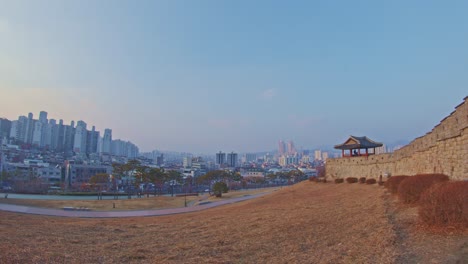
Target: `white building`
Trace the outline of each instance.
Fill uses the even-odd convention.
[[[322,154],[321,150],[315,150],[314,154],[315,160],[322,160]]]
[[[75,132],[74,142],[73,147],[73,151],[76,153],[85,153],[86,151],[87,130],[86,129],[87,124],[83,121],[78,121],[77,124]]]
[[[110,129],[106,129],[105,128],[104,133],[102,140],[101,153],[105,153],[109,154],[111,153],[112,143],[112,130]]]

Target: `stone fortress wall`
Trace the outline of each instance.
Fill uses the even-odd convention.
[[[455,111],[445,118],[427,134],[414,140],[404,147],[394,152],[366,157],[356,157],[328,159],[326,165],[326,175],[327,179],[331,180],[335,178],[358,177],[374,178],[378,179],[380,175],[384,176],[389,175],[412,175],[430,173],[442,173],[449,176],[452,180],[468,180],[468,97],[465,97],[462,103],[455,108]]]

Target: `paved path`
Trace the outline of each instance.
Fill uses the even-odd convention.
[[[196,212],[228,204],[231,204],[255,198],[263,196],[270,192],[262,193],[261,194],[251,195],[225,200],[206,203],[202,205],[187,207],[165,209],[125,211],[85,211],[69,210],[51,209],[34,207],[17,205],[5,204],[0,203],[0,210],[20,213],[42,215],[52,216],[69,217],[92,218],[111,218],[132,217],[153,216],[157,216],[195,212]]]

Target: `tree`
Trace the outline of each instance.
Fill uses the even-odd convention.
[[[293,170],[289,172],[288,173],[288,179],[293,181],[294,182],[300,181],[302,178],[304,174],[299,170]]]
[[[155,168],[151,168],[148,172],[148,180],[156,185],[161,193],[162,189],[162,188],[164,184],[167,180],[167,176],[164,170],[165,169]]]
[[[174,193],[174,186],[180,183],[181,183],[183,178],[181,173],[179,171],[173,170],[171,170],[166,172],[167,176],[168,181],[169,180],[171,188],[171,194],[173,197]]]
[[[100,190],[109,183],[109,175],[106,173],[100,173],[95,175],[90,178],[89,183],[94,186],[98,186]]]
[[[227,184],[224,182],[216,182],[213,186],[213,191],[216,197],[222,197],[222,193],[227,193],[229,189],[228,188]]]

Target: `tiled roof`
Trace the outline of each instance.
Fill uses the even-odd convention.
[[[335,145],[334,148],[337,149],[360,149],[371,148],[375,148],[383,146],[383,144],[378,142],[376,142],[370,139],[365,136],[361,137],[354,136],[350,136],[348,140],[346,140],[343,144]]]

